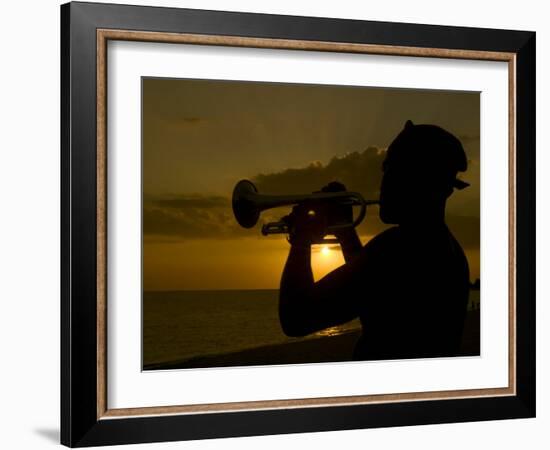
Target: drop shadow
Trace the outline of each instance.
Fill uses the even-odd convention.
[[[40,429],[35,429],[34,432],[38,435],[49,441],[54,443],[59,444],[60,440],[60,433],[59,429],[55,428],[38,428]]]

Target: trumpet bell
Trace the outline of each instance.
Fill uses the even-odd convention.
[[[252,228],[258,221],[260,216],[261,210],[252,200],[253,196],[258,194],[258,190],[253,183],[244,179],[237,183],[233,191],[232,198],[232,206],[235,217],[238,223],[245,228]]]

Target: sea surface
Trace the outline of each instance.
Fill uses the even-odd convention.
[[[281,344],[328,336],[343,334],[360,328],[359,319],[343,325],[327,329],[303,338],[290,338],[284,335],[279,325],[278,310],[278,290],[201,290],[194,291],[143,292],[143,367],[153,365],[189,359],[200,356],[216,355],[276,344]],[[471,291],[469,309],[479,309],[479,291]]]

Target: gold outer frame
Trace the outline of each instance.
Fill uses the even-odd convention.
[[[97,419],[102,420],[119,418],[182,414],[213,413],[260,410],[384,403],[415,401],[506,396],[516,395],[516,223],[516,173],[515,160],[516,146],[515,142],[516,116],[516,53],[416,47],[310,41],[176,33],[168,33],[107,29],[97,29],[97,81],[97,224]],[[509,299],[508,386],[501,388],[475,389],[385,394],[239,402],[109,409],[107,402],[107,265],[107,151],[107,44],[110,40],[207,45],[352,53],[499,61],[508,63],[509,83],[509,147],[508,151],[509,165],[509,232],[508,236],[509,256]]]

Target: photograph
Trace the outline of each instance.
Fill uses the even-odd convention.
[[[452,22],[436,15],[417,21],[404,15],[377,16],[369,11],[352,19],[335,14],[243,10],[239,11],[73,2],[60,6],[60,24],[60,320],[60,443],[72,447],[182,441],[307,433],[327,435],[332,431],[378,429],[371,436],[421,431],[421,426],[485,421],[479,429],[492,429],[489,421],[534,418],[537,413],[536,358],[535,208],[536,34],[528,21],[500,22],[499,16]]]
[[[479,357],[481,296],[480,247],[480,92],[472,91],[204,79],[145,77],[141,78],[142,203],[142,371],[241,366],[254,366],[432,358]]]

